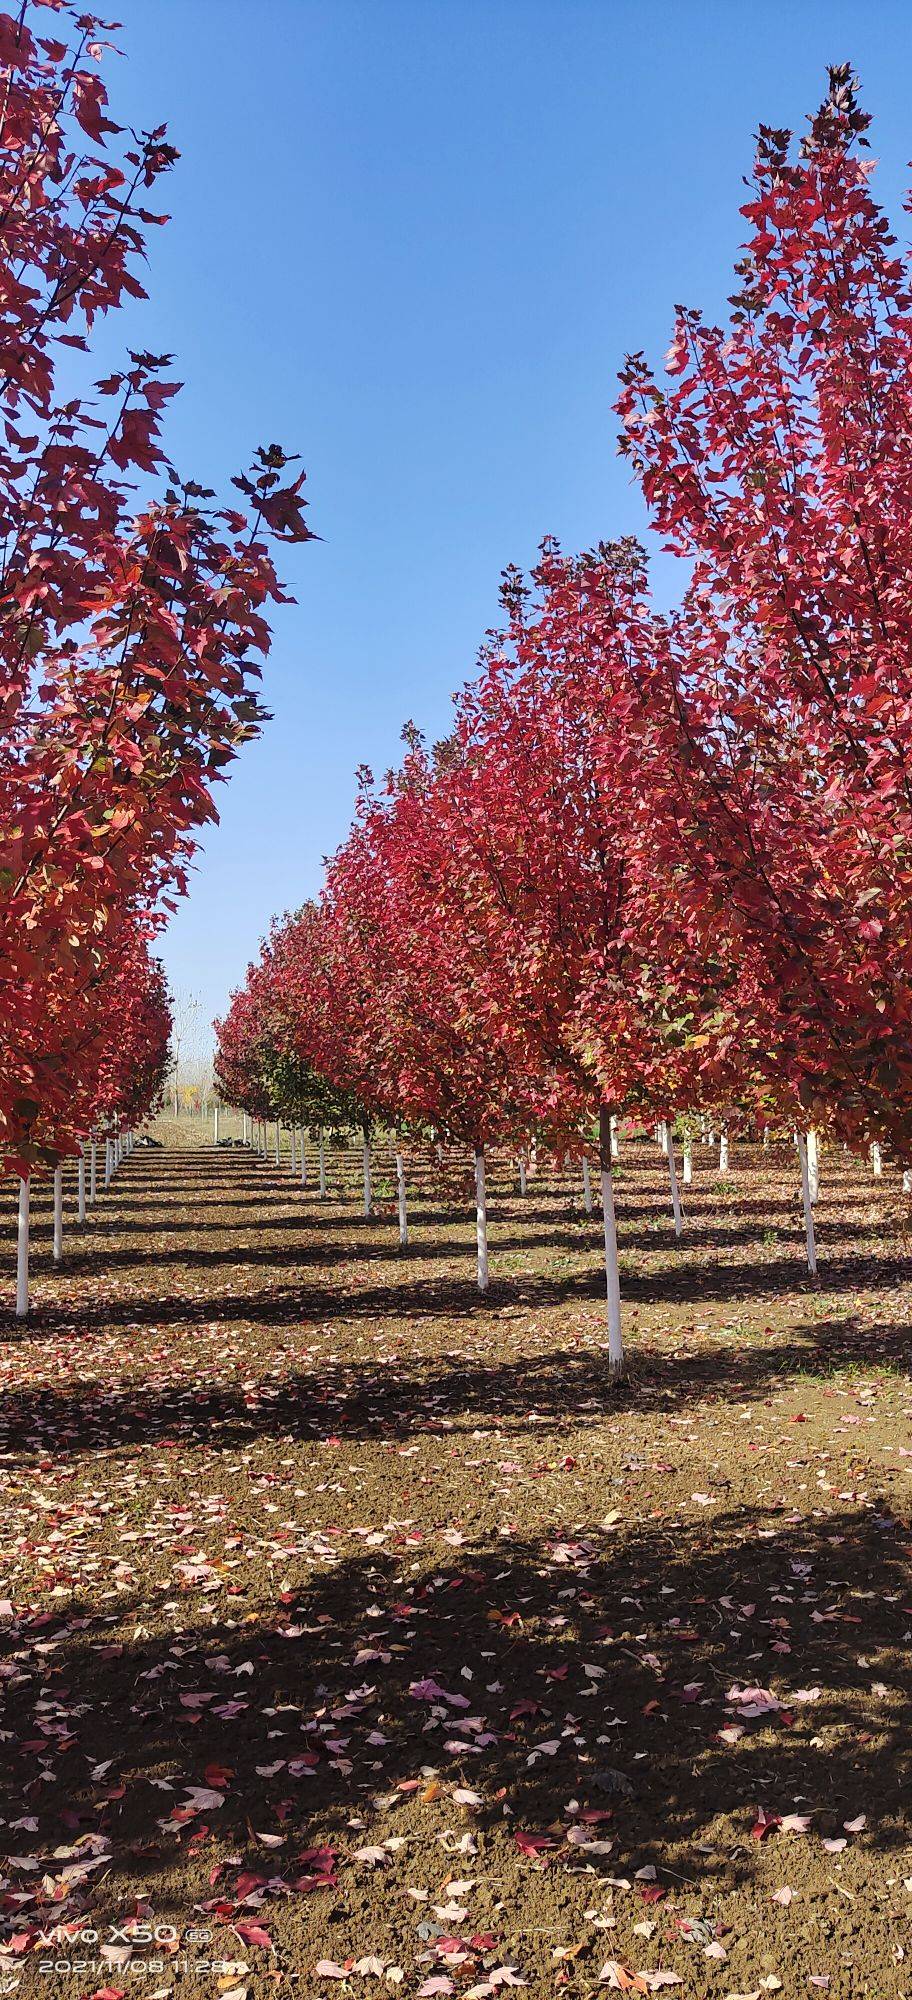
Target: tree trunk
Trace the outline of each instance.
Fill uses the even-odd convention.
[[[692,1165],[693,1155],[692,1136],[687,1134],[683,1142],[683,1183],[686,1187],[692,1184]]]
[[[619,1157],[618,1121],[616,1116],[612,1114],[610,1122],[610,1138],[611,1158],[612,1162],[617,1162]]]
[[[86,1165],[84,1147],[80,1145],[77,1169],[77,1221],[79,1225],[84,1225],[86,1220]]]
[[[599,1137],[601,1185],[604,1233],[609,1361],[609,1375],[612,1380],[619,1380],[625,1375],[625,1362],[622,1333],[617,1237],[611,1168],[611,1141],[610,1116],[607,1107],[602,1106],[599,1115]]]
[[[674,1163],[674,1140],[670,1126],[665,1126],[668,1133],[668,1179],[672,1185],[672,1216],[674,1216],[674,1232],[680,1241],[680,1233],[684,1227],[684,1219],[680,1210],[680,1192],[678,1192],[678,1169]]]
[[[320,1199],[325,1201],[327,1194],[325,1151],[324,1138],[322,1129],[319,1134],[318,1146],[319,1192]]]
[[[526,1162],[524,1158],[520,1157],[518,1161],[519,1186],[519,1190],[521,1197],[525,1197],[527,1190],[527,1173]]]
[[[806,1239],[808,1268],[811,1275],[817,1275],[817,1263],[807,1144],[804,1134],[798,1133],[798,1148],[801,1171],[802,1191]]]
[[[281,1160],[281,1149],[280,1126],[279,1121],[275,1120],[275,1164],[279,1167]]]
[[[307,1187],[307,1129],[302,1126],[299,1130],[300,1181],[303,1189]]]
[[[16,1316],[20,1318],[27,1317],[29,1310],[29,1252],[30,1230],[30,1180],[28,1176],[20,1178],[18,1210]]]
[[[213,1123],[213,1133],[214,1143],[218,1146],[220,1138],[220,1106],[217,1101],[214,1106]]]
[[[397,1187],[400,1248],[407,1248],[409,1239],[408,1229],[405,1166],[403,1154],[397,1150],[395,1156]]]
[[[370,1218],[372,1207],[371,1151],[369,1140],[365,1138],[363,1145],[363,1211],[366,1218]]]
[[[819,1197],[819,1158],[818,1137],[816,1129],[812,1128],[807,1131],[806,1140],[808,1163],[809,1189],[811,1205],[815,1205]]]
[[[729,1137],[727,1125],[723,1125],[721,1130],[719,1160],[719,1177],[726,1177],[729,1172]]]
[[[582,1175],[585,1213],[590,1217],[593,1212],[593,1205],[591,1185],[590,1165],[588,1157],[584,1155],[582,1162]]]
[[[479,1293],[486,1293],[489,1287],[489,1275],[486,1196],[485,1157],[483,1145],[475,1148],[477,1264],[477,1280]]]
[[[882,1156],[881,1147],[878,1141],[873,1141],[870,1150],[872,1169],[874,1176],[878,1178],[882,1176]]]
[[[63,1254],[63,1171],[62,1164],[58,1164],[54,1172],[53,1183],[53,1262],[60,1262]]]

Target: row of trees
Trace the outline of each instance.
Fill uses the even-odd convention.
[[[25,0],[16,17],[0,14],[0,1160],[23,1179],[77,1151],[89,1131],[116,1112],[126,1122],[147,1110],[160,1083],[167,996],[149,945],[180,894],[198,830],[215,817],[212,787],[263,716],[257,689],[268,641],[267,602],[283,601],[270,544],[307,538],[300,483],[279,447],[261,450],[230,505],[175,470],[162,446],[161,419],[176,391],[168,356],[133,350],[117,370],[92,381],[92,341],[103,318],[142,298],[148,233],[166,219],[148,204],[177,156],[161,128],[136,134],[111,120],[99,67],[107,48],[104,24],[68,5]]]
[[[612,1366],[623,1366],[610,1139],[612,1114],[631,1111],[670,1124],[681,1111],[831,1130],[852,1146],[887,1140],[904,1163],[912,1159],[912,297],[909,268],[870,192],[864,116],[849,71],[838,70],[799,150],[786,133],[761,129],[746,218],[749,232],[725,328],[680,310],[662,379],[637,355],[624,368],[618,405],[623,441],[652,520],[686,579],[671,614],[654,604],[643,549],[629,538],[572,558],[548,542],[529,584],[514,570],[504,577],[504,629],[485,643],[478,677],[458,700],[454,731],[431,751],[409,730],[404,765],[378,786],[364,773],[353,831],[330,863],[321,900],[277,924],[219,1030],[218,1078],[224,1096],[257,1117],[275,1113],[321,1125],[330,1115],[459,1140],[475,1150],[482,1234],[485,1145],[541,1143],[572,1157],[598,1120]],[[812,1258],[806,1146],[800,1141]]]

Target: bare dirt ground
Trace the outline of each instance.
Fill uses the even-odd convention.
[[[818,1221],[820,1280],[805,1272],[794,1153],[734,1146],[728,1182],[698,1146],[683,1247],[674,1245],[662,1156],[648,1140],[625,1144],[617,1188],[631,1385],[616,1393],[607,1384],[598,1219],[586,1220],[576,1176],[539,1175],[521,1200],[508,1162],[491,1175],[492,1292],[476,1297],[469,1188],[416,1165],[410,1253],[399,1253],[388,1166],[370,1222],[358,1215],[355,1159],[334,1160],[329,1202],[242,1150],[214,1149],[195,1124],[160,1122],[165,1148],[137,1150],[53,1271],[47,1196],[39,1199],[34,1319],[23,1331],[4,1308],[0,1333],[0,1990],[61,1995],[359,1995],[540,1995],[673,1989],[695,1996],[912,1996],[910,1788],[910,1256],[898,1179],[827,1153]]]

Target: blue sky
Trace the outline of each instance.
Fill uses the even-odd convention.
[[[907,5],[715,0],[237,0],[120,0],[122,60],[108,64],[114,114],[147,126],[164,120],[183,157],[166,188],[173,221],[153,238],[149,304],[123,337],[176,354],[185,389],[169,421],[168,444],[179,465],[211,485],[223,484],[258,442],[276,439],[304,455],[313,527],[324,539],[292,552],[287,569],[298,603],[278,614],[265,691],[275,720],[233,769],[186,902],[165,941],[171,983],[199,994],[208,1021],[241,977],[271,916],[318,888],[322,859],[346,834],[360,762],[381,771],[398,759],[401,723],[411,717],[433,737],[448,727],[450,694],[470,675],[483,631],[496,620],[499,573],[509,560],[528,566],[545,532],[573,547],[642,527],[640,507],[615,452],[614,372],[631,348],[662,356],[676,300],[721,314],[742,229],[738,209],[758,122],[799,127],[823,94],[826,63],[851,60],[861,74],[882,198],[897,219],[912,148],[912,16]]]

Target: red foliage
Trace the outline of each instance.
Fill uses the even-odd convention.
[[[19,20],[0,15],[0,699],[0,1145],[8,1164],[28,1159],[27,1147],[67,1148],[79,1134],[75,1100],[91,1083],[74,1065],[68,1026],[77,1014],[114,990],[108,968],[120,959],[123,925],[148,929],[181,890],[195,830],[214,816],[212,786],[262,715],[255,688],[270,638],[264,607],[281,599],[269,539],[304,540],[300,477],[285,478],[286,458],[276,446],[259,454],[252,476],[239,481],[244,505],[218,508],[205,488],[177,478],[159,438],[162,414],[178,385],[164,377],[169,358],[138,353],[88,395],[74,393],[75,371],[99,316],[144,293],[140,278],[147,229],[164,219],[144,206],[145,196],[176,157],[160,128],[136,140],[109,118],[98,63],[104,48],[101,25],[68,5],[55,6],[53,42],[32,32],[37,6],[26,4]]]

